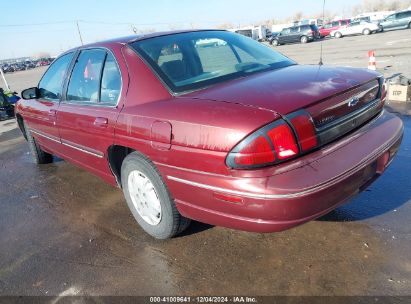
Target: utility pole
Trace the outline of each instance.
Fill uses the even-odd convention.
[[[84,45],[83,42],[81,33],[79,25],[79,21],[77,19],[76,23],[77,27],[80,40],[82,45]]]

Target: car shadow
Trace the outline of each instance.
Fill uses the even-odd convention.
[[[215,226],[199,222],[192,220],[188,228],[181,233],[176,236],[176,238],[178,238],[188,236],[199,233],[205,231],[214,227]]]

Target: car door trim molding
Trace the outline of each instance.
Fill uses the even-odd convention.
[[[83,146],[80,146],[74,143],[65,140],[61,142],[63,145],[74,149],[85,153],[99,158],[103,158],[104,156],[105,155],[100,152],[96,151],[91,151],[91,149]]]
[[[104,156],[104,154],[96,152],[90,151],[91,150],[85,147],[81,147],[73,143],[72,143],[65,141],[61,141],[53,136],[44,134],[44,133],[37,130],[34,130],[30,128],[29,131],[37,135],[50,140],[54,142],[59,143],[63,145],[74,149],[94,156],[99,158],[103,158]]]
[[[54,142],[61,143],[61,141],[55,137],[50,135],[47,135],[42,132],[29,128],[29,131],[37,135],[50,140]]]

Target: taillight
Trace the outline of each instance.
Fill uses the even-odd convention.
[[[270,144],[265,136],[261,135],[251,141],[239,150],[235,157],[235,164],[243,166],[264,164],[274,162],[275,158]]]
[[[298,147],[295,138],[291,129],[286,123],[282,123],[267,132],[270,139],[274,146],[275,151],[278,159],[283,160],[294,156],[298,154]]]
[[[303,152],[305,152],[314,148],[318,145],[318,142],[315,130],[314,125],[308,113],[303,111],[292,115],[289,119],[295,130],[297,134],[300,145]]]
[[[381,89],[380,95],[380,99],[384,102],[386,101],[387,93],[387,87],[385,79],[382,76],[379,80],[380,84],[380,91]]]
[[[286,120],[280,119],[258,130],[244,139],[231,150],[227,157],[226,162],[228,166],[232,168],[243,169],[257,168],[282,162],[293,158],[312,149],[317,147],[318,143],[313,123],[311,118],[308,113],[302,110],[287,116]]]

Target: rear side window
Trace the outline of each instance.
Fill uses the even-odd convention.
[[[112,105],[116,105],[120,94],[121,88],[121,75],[119,69],[115,60],[112,54],[108,52],[106,59],[103,70],[101,85],[101,97],[100,102],[105,104]]]
[[[409,12],[402,12],[397,14],[397,19],[401,19],[410,17],[411,15],[411,11],[407,11]]]
[[[295,33],[299,32],[299,28],[298,27],[294,27],[290,29],[290,33]],[[304,30],[304,26],[303,27],[302,25],[301,30]]]
[[[68,87],[67,98],[70,101],[88,102],[95,103],[99,101],[100,85],[101,73],[106,54],[105,50],[97,49],[92,50],[85,50],[80,53],[73,70]]]
[[[343,26],[348,24],[348,21],[341,21],[341,25]]]
[[[43,99],[53,101],[59,101],[61,96],[62,87],[68,67],[73,57],[73,53],[69,53],[55,60],[48,70],[46,72],[42,78],[38,86],[39,90],[40,98]]]
[[[332,23],[332,27],[335,27],[339,26],[339,22],[337,21],[333,22]]]

